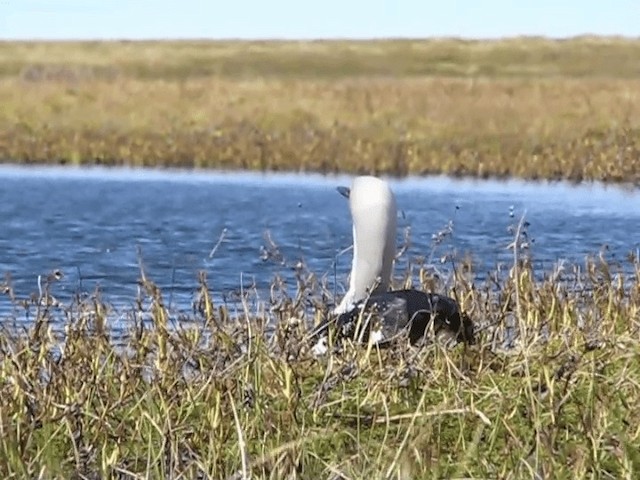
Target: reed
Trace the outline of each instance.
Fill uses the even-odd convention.
[[[349,344],[325,357],[315,358],[309,353],[308,327],[326,316],[327,293],[321,281],[302,264],[297,264],[294,294],[287,296],[276,278],[268,302],[250,310],[250,292],[244,292],[238,309],[227,308],[213,301],[204,272],[201,276],[193,316],[173,318],[159,289],[142,273],[142,291],[125,336],[115,338],[108,306],[98,294],[80,297],[69,305],[59,304],[46,283],[41,292],[26,299],[15,298],[9,281],[3,286],[18,310],[27,308],[35,318],[28,330],[14,330],[5,322],[0,341],[0,472],[3,478],[365,478],[636,478],[640,470],[640,344],[640,262],[632,256],[624,264],[608,262],[604,255],[592,257],[582,265],[566,265],[550,271],[535,271],[526,240],[526,221],[514,226],[513,263],[505,275],[496,271],[481,282],[470,259],[458,259],[447,271],[434,271],[428,260],[398,258],[396,287],[412,285],[455,295],[476,322],[478,345],[454,346],[439,336],[418,347],[401,344],[382,350]],[[433,257],[446,247],[446,234],[434,237]]]
[[[640,177],[640,83],[637,79],[640,40],[588,37],[562,41],[528,38],[493,41],[435,40],[431,41],[311,42],[3,42],[0,46],[0,159],[13,162],[267,170],[375,173],[398,175],[440,173],[459,176],[540,178],[637,183]]]

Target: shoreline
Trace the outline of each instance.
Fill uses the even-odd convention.
[[[640,40],[585,37],[567,40],[526,38],[490,41],[420,40],[305,42],[0,42],[0,158],[24,164],[105,165],[338,173],[371,173],[397,176],[439,174],[461,177],[587,180],[640,184],[640,82],[637,78],[638,64],[628,59],[640,58]]]
[[[196,324],[180,329],[171,328],[160,290],[148,281],[143,283],[150,319],[132,322],[130,337],[116,346],[111,341],[105,311],[100,302],[89,299],[69,318],[62,347],[47,324],[54,309],[41,308],[33,326],[14,336],[4,327],[0,336],[0,385],[4,399],[0,421],[3,431],[0,471],[6,476],[35,471],[52,478],[138,475],[231,478],[240,467],[244,450],[248,469],[255,478],[283,478],[295,474],[321,479],[337,469],[349,478],[378,477],[389,471],[426,479],[436,470],[446,477],[480,477],[527,476],[533,467],[545,476],[605,474],[618,478],[640,467],[636,448],[640,413],[637,397],[640,378],[637,320],[640,291],[634,286],[621,291],[605,264],[596,263],[584,286],[590,294],[571,293],[554,277],[532,283],[528,266],[518,267],[493,293],[473,286],[462,269],[457,280],[460,297],[480,328],[478,345],[451,347],[437,340],[418,348],[400,345],[386,350],[349,344],[327,357],[313,358],[305,345],[305,322],[320,312],[301,318],[292,304],[282,305],[270,341],[259,312],[240,312],[231,317],[212,302],[203,283]],[[591,457],[595,443],[609,455]]]

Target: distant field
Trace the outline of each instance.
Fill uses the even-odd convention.
[[[11,162],[196,167],[208,168],[364,172],[404,174],[442,173],[459,175],[640,182],[640,40],[586,37],[561,41],[527,38],[496,41],[428,40],[280,42],[2,42],[0,46],[0,159]]]

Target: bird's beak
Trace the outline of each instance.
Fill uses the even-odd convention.
[[[350,196],[350,188],[348,187],[341,186],[337,187],[338,194],[339,193],[346,198],[349,198]]]

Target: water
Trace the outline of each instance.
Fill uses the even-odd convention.
[[[99,285],[107,302],[123,310],[133,305],[140,273],[140,257],[148,276],[161,287],[175,310],[189,310],[197,285],[197,272],[206,270],[211,288],[218,298],[231,298],[239,288],[254,285],[262,299],[268,298],[268,287],[276,273],[290,279],[293,264],[301,258],[319,277],[325,276],[332,286],[336,254],[351,245],[351,227],[347,202],[334,190],[337,185],[350,185],[350,177],[283,174],[249,174],[115,169],[31,168],[0,166],[0,273],[10,273],[15,293],[22,298],[38,291],[38,277],[59,268],[65,277],[54,286],[54,294],[64,301],[79,291],[91,291]],[[432,260],[447,252],[472,252],[480,275],[512,259],[506,247],[514,236],[508,230],[526,210],[535,268],[550,269],[560,260],[584,263],[585,256],[596,254],[606,245],[607,259],[623,261],[629,253],[640,249],[640,191],[592,184],[576,186],[565,184],[460,180],[434,177],[391,181],[399,205],[399,240],[404,227],[410,226],[412,243],[408,257],[430,256],[433,235],[453,220],[453,233],[436,251]],[[267,229],[286,260],[285,264],[260,259]],[[344,289],[350,264],[350,252],[337,258],[338,295]],[[0,300],[0,312],[5,318],[12,309],[5,295]],[[208,257],[224,230],[223,239],[212,257]]]

